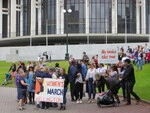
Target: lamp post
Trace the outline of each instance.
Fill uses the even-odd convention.
[[[105,19],[105,26],[106,38],[106,45],[108,43],[108,39],[107,32],[108,34],[107,25],[107,16]]]
[[[65,10],[64,8],[63,12],[67,14],[65,14],[66,21],[65,19],[66,31],[66,49],[65,60],[69,60],[68,46],[68,14],[72,12],[72,10],[71,9]]]
[[[127,43],[127,17],[125,15],[125,43]]]

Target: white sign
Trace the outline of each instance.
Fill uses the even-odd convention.
[[[38,79],[36,82],[35,95],[35,101],[39,101],[50,102],[63,103],[63,99],[64,87],[64,80],[62,79],[56,79],[44,78],[43,83],[39,83]]]
[[[98,59],[99,63],[110,64],[116,64],[118,61],[118,49],[116,48],[107,48],[105,49],[101,49],[99,55],[98,53],[99,61]]]

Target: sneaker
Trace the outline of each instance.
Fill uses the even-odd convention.
[[[92,99],[91,102],[92,103],[96,102]]]
[[[135,104],[136,105],[138,105],[140,101],[138,99]]]
[[[88,103],[91,103],[91,100],[89,98]]]
[[[82,103],[82,100],[80,100],[79,103]]]
[[[40,106],[41,105],[37,104],[37,108],[40,108]]]
[[[77,100],[76,102],[78,105],[79,101],[79,100]]]
[[[20,109],[18,110],[23,111],[23,108],[21,107],[18,108]]]

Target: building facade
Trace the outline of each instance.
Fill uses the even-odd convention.
[[[30,45],[43,45],[47,43],[52,45],[55,44],[61,44],[66,43],[66,35],[69,39],[69,44],[99,43],[103,43],[132,42],[141,41],[145,42],[149,41],[150,29],[150,0],[0,0],[0,46],[6,46],[11,45],[10,41],[18,42],[17,45],[21,44],[22,45],[28,45],[30,42]],[[69,14],[68,9],[72,9]],[[64,14],[64,8],[67,11]]]

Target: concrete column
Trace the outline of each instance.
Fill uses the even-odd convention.
[[[90,30],[89,25],[89,15],[90,17],[89,12],[90,12],[89,9],[89,0],[85,0],[85,11],[86,17],[85,15],[86,20],[85,18],[86,23],[85,28],[86,28],[85,33],[88,34],[89,34],[89,28]]]
[[[31,36],[35,35],[36,31],[35,33],[36,27],[36,0],[31,0]]]
[[[21,5],[20,18],[20,36],[23,36],[23,0],[21,0]]]
[[[10,16],[9,14],[10,19],[9,17],[10,23],[9,22],[10,27],[10,36],[11,38],[15,38],[16,36],[16,0],[9,0],[10,4],[9,11]],[[8,29],[8,31],[9,31],[9,30]]]
[[[2,37],[2,0],[0,0],[0,40]]]
[[[117,29],[117,25],[118,27],[117,23],[118,25],[117,20],[117,0],[112,0],[112,33],[115,34],[116,34],[118,30]]]
[[[42,7],[42,1],[40,0],[38,0],[39,5],[38,8],[38,34],[41,35],[41,25],[42,19],[41,21],[42,17],[41,19]]]
[[[59,10],[60,14],[58,15],[61,16],[57,18],[59,18],[60,25],[59,30],[60,28],[60,34],[64,34],[64,11],[63,13],[64,7],[64,0],[61,0],[60,3],[60,7],[59,5],[60,9]],[[58,1],[59,1],[60,0],[58,0]]]
[[[60,9],[61,5],[60,7],[60,2],[62,2],[62,0],[56,0],[56,34],[60,34],[61,28],[60,20],[61,21],[60,19],[61,15],[60,16],[61,12]]]
[[[146,1],[145,0],[141,0],[142,10],[141,8],[142,12],[142,34],[146,34]]]
[[[140,34],[140,9],[139,0],[136,0],[136,34]]]

